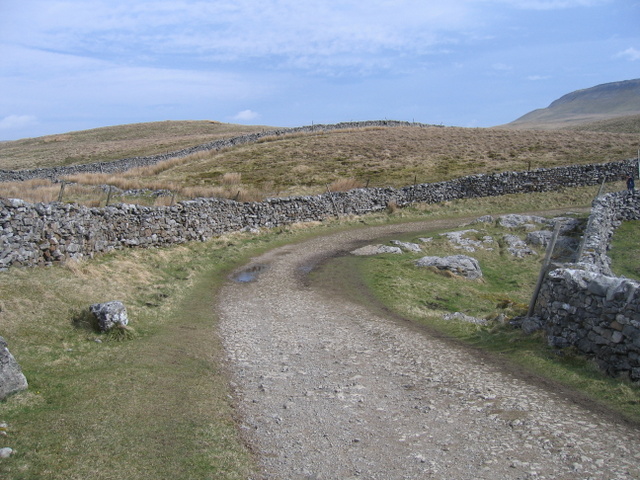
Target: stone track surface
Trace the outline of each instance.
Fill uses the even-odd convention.
[[[276,249],[256,258],[247,268],[268,265],[251,283],[230,282],[222,289],[216,305],[237,403],[239,424],[249,446],[255,451],[263,479],[635,479],[640,478],[640,431],[573,402],[559,391],[553,391],[441,339],[369,308],[308,286],[301,278],[319,260],[362,245],[362,241],[405,231],[420,231],[457,226],[446,221],[345,231]]]

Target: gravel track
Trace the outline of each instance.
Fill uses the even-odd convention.
[[[453,227],[452,222],[427,222],[346,231],[275,249],[259,257],[246,267],[257,280],[243,283],[230,281],[222,290],[216,305],[237,403],[240,428],[257,457],[263,479],[632,479],[640,479],[640,430],[578,405],[563,393],[544,388],[473,353],[339,295],[333,297],[301,280],[319,260],[361,245],[365,241],[395,233]]]

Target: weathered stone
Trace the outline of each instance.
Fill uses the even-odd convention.
[[[611,328],[618,331],[622,331],[624,327],[624,325],[620,323],[616,320],[610,324],[610,328]]]
[[[454,231],[441,234],[443,236],[447,238],[449,242],[453,244],[455,249],[461,249],[470,252],[474,252],[478,249],[484,249],[491,250],[493,246],[494,242],[493,238],[489,236],[484,236],[481,241],[474,237],[478,236],[479,232],[473,228],[468,230]]]
[[[558,336],[550,336],[547,338],[548,344],[550,347],[561,348],[565,348],[570,346],[570,343],[566,338]]]
[[[480,279],[483,275],[479,263],[475,258],[463,255],[454,255],[445,257],[427,256],[416,261],[416,266],[421,267],[433,267],[439,270],[445,270],[457,275],[470,279]]]
[[[528,247],[526,243],[519,237],[515,235],[508,234],[503,236],[503,239],[507,245],[507,249],[509,253],[516,257],[521,258],[528,255],[534,255],[538,254],[535,251]]]
[[[485,319],[479,318],[467,315],[463,313],[459,312],[455,312],[453,313],[443,314],[443,319],[447,321],[453,320],[457,320],[462,321],[467,323],[471,323],[481,325],[485,325],[489,322]]]
[[[584,353],[591,353],[593,350],[593,343],[586,338],[582,338],[576,345],[579,350]]]
[[[14,393],[18,392],[27,388],[28,386],[27,380],[23,374],[19,365],[11,353],[9,352],[7,344],[3,337],[0,337],[0,400],[1,400]]]
[[[529,335],[543,328],[543,322],[541,318],[537,317],[527,317],[522,320],[520,325],[522,330],[525,334]]]
[[[553,234],[551,231],[544,230],[542,231],[534,231],[528,233],[525,241],[529,244],[539,246],[546,247],[548,244]]]
[[[484,215],[486,216],[482,216],[473,221],[472,223],[494,223],[495,220],[493,216],[489,215]]]
[[[384,245],[368,245],[357,249],[352,251],[351,254],[358,256],[369,256],[383,254],[401,254],[402,252],[401,248]]]
[[[611,336],[611,341],[614,343],[620,343],[623,339],[624,338],[622,333],[619,331],[614,331]]]
[[[391,242],[392,244],[397,246],[403,250],[411,252],[419,252],[421,251],[421,247],[417,244],[408,242],[404,242],[396,240],[392,240]]]
[[[125,306],[121,301],[112,301],[104,303],[94,304],[89,307],[92,314],[94,315],[98,322],[99,329],[104,332],[109,330],[117,326],[126,326],[129,322]]]
[[[6,459],[10,457],[14,454],[14,450],[12,448],[6,447],[2,447],[4,448],[0,448],[0,459]]]
[[[511,214],[505,215],[499,217],[498,224],[506,228],[515,228],[522,227],[526,225],[535,224],[548,224],[549,220],[543,217],[537,216],[530,216],[524,215]]]

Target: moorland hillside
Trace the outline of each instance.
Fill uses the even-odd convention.
[[[569,93],[552,102],[547,108],[535,109],[503,127],[507,128],[530,129],[540,129],[549,130],[567,127],[580,126],[606,120],[640,115],[640,79],[635,79],[603,84]]]

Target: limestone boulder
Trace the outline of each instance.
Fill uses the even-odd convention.
[[[390,242],[405,251],[410,252],[420,252],[421,248],[419,244],[409,242],[405,242],[397,240],[393,240]]]
[[[368,245],[357,249],[350,252],[352,255],[361,256],[368,256],[384,254],[401,254],[403,250],[399,247],[377,244],[379,245]]]
[[[460,312],[456,312],[443,315],[443,319],[447,321],[455,320],[478,325],[485,325],[489,322],[486,319],[470,316]]]
[[[421,267],[432,267],[444,271],[448,271],[455,275],[461,276],[470,279],[480,279],[483,275],[479,263],[475,258],[463,255],[454,255],[450,256],[444,257],[429,256],[423,257],[416,262],[416,266]]]
[[[125,305],[120,301],[111,301],[104,303],[94,304],[90,306],[90,311],[97,320],[100,331],[104,332],[108,331],[117,326],[127,326],[129,321]]]
[[[26,389],[28,386],[27,380],[23,374],[19,365],[8,349],[7,343],[3,337],[0,337],[0,400],[1,400],[12,394]]]
[[[537,216],[525,215],[511,214],[499,216],[498,222],[500,226],[511,229],[517,228],[534,229],[535,224],[548,224],[551,222],[543,217]]]
[[[522,258],[529,255],[538,255],[535,251],[528,247],[525,241],[516,235],[508,234],[503,236],[503,239],[507,246],[508,252],[515,257]]]

